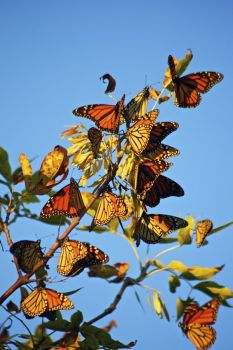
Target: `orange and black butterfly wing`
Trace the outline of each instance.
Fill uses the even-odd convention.
[[[211,231],[213,227],[213,224],[211,220],[207,219],[197,222],[196,227],[196,243],[197,247],[200,247],[204,242],[206,237]]]
[[[153,126],[151,130],[149,140],[146,147],[142,153],[143,154],[151,153],[152,152],[158,148],[158,147],[165,138],[171,133],[176,130],[179,126],[179,124],[175,122],[160,122],[162,123],[157,123],[154,125]]]
[[[135,188],[137,193],[139,197],[143,199],[146,193],[152,186],[155,181],[161,173],[167,170],[172,164],[173,163],[168,163],[162,160],[157,162],[151,161],[147,161],[140,163],[137,164],[136,167]]]
[[[100,264],[104,264],[108,262],[110,260],[109,259],[108,255],[98,248],[87,243],[82,242],[83,246],[84,244],[86,248],[86,254],[84,258],[80,259],[74,264],[72,269],[68,275],[69,276],[75,276],[81,273],[84,269],[84,268],[88,267],[92,265]]]
[[[26,273],[30,273],[33,269],[36,264],[42,260],[44,255],[41,249],[40,244],[40,240],[34,241],[26,240],[22,240],[13,244],[10,248],[10,252],[15,256],[16,256],[20,269]]]
[[[88,118],[95,122],[95,123],[99,128],[99,129],[113,133],[117,132],[118,130],[120,119],[124,105],[125,95],[123,95],[121,100],[115,105],[96,104],[83,106],[73,110],[73,114],[77,116],[80,116]]]
[[[93,127],[88,130],[88,137],[91,143],[91,146],[94,158],[97,158],[99,151],[102,139],[102,132],[98,129],[94,127]]]
[[[86,246],[82,242],[71,240],[66,240],[62,245],[57,267],[57,270],[59,274],[66,276],[68,276],[74,265],[78,260],[82,259],[86,256],[87,252],[87,250]]]
[[[196,347],[199,350],[207,350],[212,346],[215,341],[216,337],[216,333],[214,329],[210,325],[214,324],[216,320],[217,314],[220,305],[220,301],[217,297],[199,308],[198,303],[192,302],[186,307],[184,315],[183,322],[179,324],[183,331]]]
[[[147,243],[151,244],[155,244],[159,242],[164,236],[180,228],[186,227],[188,224],[188,222],[178,217],[162,214],[146,214],[144,211],[141,217],[136,225],[135,230],[133,236],[136,241],[136,245],[139,246],[141,240]]]
[[[64,215],[71,218],[80,215],[85,208],[82,198],[82,196],[79,190],[78,185],[75,180],[71,177],[70,184],[64,187],[53,196],[49,200],[45,205],[42,210],[40,214],[40,218],[47,218],[56,215]]]
[[[144,200],[143,199],[144,204],[145,204],[151,207],[154,207],[159,204],[161,198],[166,198],[172,196],[174,196],[179,197],[184,195],[184,191],[180,185],[174,181],[169,178],[162,175],[160,175],[155,181],[152,187],[146,193]]]

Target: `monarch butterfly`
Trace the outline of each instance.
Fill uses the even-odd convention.
[[[62,248],[57,267],[57,271],[62,275],[67,276],[74,276],[82,272],[84,268],[93,265],[97,264],[101,264],[108,263],[109,259],[108,255],[101,250],[96,247],[91,245],[88,243],[71,240],[68,240],[63,243]]]
[[[180,151],[175,148],[165,144],[161,144],[150,154],[150,158],[152,158],[157,161],[160,160],[164,160],[166,159],[180,154]]]
[[[108,74],[104,74],[101,78],[100,76],[100,80],[102,79],[104,83],[106,78],[108,80],[108,84],[106,90],[105,89],[105,94],[106,94],[110,93],[114,91],[116,86],[116,82],[114,78],[109,74],[107,73]]]
[[[137,121],[128,129],[126,134],[127,138],[130,143],[133,150],[137,155],[140,155],[145,149],[149,141],[151,131],[154,125],[154,121],[157,117],[159,113],[159,111],[158,110],[154,110],[147,114],[146,114],[141,118]]]
[[[134,232],[133,237],[136,241],[136,246],[139,246],[141,240],[147,243],[152,244],[158,243],[164,236],[180,228],[186,227],[188,225],[187,221],[175,216],[160,214],[147,214],[143,212],[135,227],[135,231]]]
[[[88,118],[95,122],[98,128],[104,131],[107,131],[111,133],[117,133],[119,127],[120,119],[124,106],[125,95],[123,95],[121,100],[115,105],[98,104],[88,105],[83,106],[73,110],[73,114],[77,116],[80,116]]]
[[[71,218],[75,217],[81,214],[85,208],[82,197],[81,193],[79,190],[77,182],[72,178],[70,180],[70,184],[64,187],[48,200],[41,211],[40,216],[42,218],[47,218],[56,215],[64,215]]]
[[[179,325],[186,336],[188,337],[198,350],[206,350],[210,348],[214,344],[216,337],[216,331],[210,326],[216,322],[217,313],[220,305],[220,300],[217,298],[212,299],[212,300],[200,307],[196,302],[192,301],[185,309],[183,320]]]
[[[91,146],[94,158],[97,158],[99,151],[102,138],[102,132],[96,128],[94,127],[93,127],[88,130],[88,137],[91,143]]]
[[[174,181],[169,178],[162,175],[160,175],[155,181],[151,188],[146,193],[144,200],[143,199],[144,204],[149,205],[147,206],[153,207],[157,206],[159,203],[161,198],[166,198],[171,196],[175,196],[179,197],[184,195],[184,191],[181,186]]]
[[[100,197],[99,203],[93,219],[93,221],[91,225],[90,230],[96,225],[102,226],[110,222],[112,218],[117,217],[124,217],[127,213],[127,208],[124,201],[122,197],[114,194],[110,191],[105,191]]]
[[[42,260],[44,255],[41,249],[40,244],[40,240],[35,241],[27,240],[22,240],[13,244],[10,248],[10,252],[17,258],[18,264],[20,268],[23,272],[28,273],[32,272],[32,271],[36,264]]]
[[[74,308],[72,301],[63,294],[51,289],[39,287],[32,291],[33,292],[28,295],[21,304],[22,309],[25,314],[31,317],[39,316],[48,311],[61,310],[61,309],[68,310]]]
[[[163,160],[159,161],[150,161],[140,162],[140,161],[136,164],[135,171],[135,182],[134,187],[136,190],[138,197],[142,199],[144,198],[146,193],[153,185],[155,181],[161,173],[167,170],[173,165],[172,163],[168,163]]]
[[[163,122],[159,123],[154,124],[150,133],[150,137],[146,147],[143,152],[143,154],[151,153],[152,151],[156,150],[159,145],[165,137],[166,137],[171,133],[176,130],[179,126],[179,124],[175,122]]]
[[[147,111],[147,108],[148,100],[153,97],[153,93],[151,93],[151,87],[147,86],[141,91],[126,105],[124,109],[124,115],[126,120],[128,124],[133,120],[139,118],[144,115]]]
[[[173,57],[170,54],[168,58],[168,63],[173,84],[175,93],[175,102],[174,102],[176,106],[184,108],[189,107],[195,107],[199,105],[201,101],[201,97],[200,93],[205,93],[209,91],[212,87],[223,79],[223,74],[216,72],[199,72],[186,75],[182,77],[177,76]]]
[[[196,243],[197,247],[200,247],[204,242],[206,237],[211,231],[213,227],[213,224],[211,220],[207,219],[197,222],[196,227]]]

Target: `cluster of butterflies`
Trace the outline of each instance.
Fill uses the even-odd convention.
[[[162,214],[148,214],[146,206],[153,207],[157,206],[161,199],[173,196],[179,197],[184,195],[184,191],[179,184],[162,174],[172,166],[166,159],[179,154],[178,150],[161,142],[180,126],[175,122],[155,122],[159,114],[158,110],[147,111],[148,100],[156,96],[155,89],[147,86],[134,97],[129,103],[125,105],[125,94],[115,105],[99,104],[86,105],[73,110],[74,115],[88,118],[94,122],[97,127],[90,127],[87,137],[90,141],[94,158],[98,158],[103,135],[102,131],[118,135],[121,124],[126,123],[126,131],[123,135],[128,145],[126,152],[134,154],[135,164],[133,174],[134,178],[132,189],[136,195],[142,213],[137,220],[133,234],[137,247],[141,240],[150,244],[157,243],[168,234],[188,225],[187,221],[175,216]],[[173,92],[176,106],[184,108],[189,107],[196,107],[201,102],[201,94],[205,93],[217,83],[223,79],[223,75],[216,72],[198,72],[179,77],[176,72],[176,67],[173,57],[169,55],[168,62]],[[220,300],[214,299],[200,308],[193,300],[185,309],[183,321],[180,325],[181,329],[194,344],[198,350],[206,350],[213,344],[216,335],[214,330],[209,326],[215,322]],[[72,240],[65,240],[62,245],[57,268],[58,273],[64,276],[75,276],[81,273],[84,268],[96,264],[103,264],[108,262],[109,258],[107,254],[91,244]],[[70,183],[62,188],[50,198],[41,210],[40,217],[46,219],[56,215],[62,215],[71,218],[83,215],[86,211],[82,196],[77,182],[71,177]],[[63,309],[67,310],[73,308],[73,303],[67,296],[54,290],[39,286],[22,301],[22,311],[29,317],[33,317],[43,315],[47,312]],[[129,219],[128,209],[123,196],[113,193],[110,187],[107,187],[98,199],[98,204],[90,226],[90,230],[97,226],[107,225],[114,218],[121,220]],[[13,244],[9,250],[16,256],[20,268],[26,273],[31,273],[37,263],[45,258],[40,246],[40,241],[29,241],[23,240]],[[212,224],[209,220],[205,220],[196,226],[197,242],[198,247],[202,245],[206,236],[212,229]],[[108,73],[102,77],[110,81],[105,93],[113,92],[117,83]]]
[[[79,274],[87,267],[98,264],[103,264],[109,261],[108,255],[98,248],[88,243],[74,240],[65,240],[62,245],[57,267],[58,273],[64,276],[72,277]],[[43,315],[44,313],[62,309],[69,309],[73,308],[73,304],[64,294],[56,292],[54,290],[41,287],[36,287],[23,301],[21,305],[22,309],[26,316],[33,317]],[[21,270],[26,273],[31,273],[36,265],[40,262],[44,260],[44,255],[40,245],[40,240],[35,241],[27,240],[22,240],[15,243],[10,247],[10,251],[17,259],[18,264]]]

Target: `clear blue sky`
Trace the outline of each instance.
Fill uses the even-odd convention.
[[[190,214],[199,219],[210,218],[216,227],[233,219],[232,202],[232,179],[233,175],[232,154],[232,66],[233,6],[231,1],[214,2],[209,0],[192,2],[182,1],[103,1],[27,1],[8,1],[0,3],[0,33],[1,51],[0,60],[1,146],[9,151],[12,168],[18,167],[19,152],[25,152],[29,158],[39,157],[33,164],[34,169],[38,168],[43,156],[57,144],[68,146],[68,142],[60,139],[59,134],[69,126],[86,121],[72,116],[72,110],[81,105],[95,103],[113,103],[103,94],[105,87],[98,78],[105,73],[111,73],[117,81],[115,96],[119,99],[124,92],[128,100],[144,87],[146,78],[148,84],[157,83],[155,87],[160,88],[169,53],[180,58],[186,54],[188,48],[192,49],[194,57],[188,71],[215,70],[224,74],[224,80],[205,95],[199,108],[188,110],[176,108],[171,101],[160,107],[160,121],[172,120],[180,123],[180,129],[165,141],[181,151],[180,157],[174,159],[174,167],[166,174],[178,182],[185,190],[185,197],[165,199],[154,211],[184,217]],[[175,303],[178,296],[186,298],[187,290],[181,287],[174,296],[168,290],[168,274],[164,273],[145,282],[161,291],[170,313],[171,321],[159,320],[155,313],[150,311],[146,301],[146,292],[137,288],[146,312],[142,311],[135,298],[133,290],[128,290],[115,313],[97,324],[101,327],[114,318],[119,326],[112,331],[112,336],[125,342],[138,339],[135,349],[172,349],[194,349],[193,345],[183,336],[175,321]],[[161,260],[165,263],[175,259],[189,265],[217,266],[226,263],[224,270],[216,277],[216,281],[233,289],[232,273],[233,269],[232,249],[233,241],[233,227],[211,237],[207,246],[197,250],[193,245],[165,255]],[[51,288],[65,291],[80,287],[84,287],[74,300],[77,308],[83,311],[87,320],[96,316],[112,301],[119,286],[110,286],[96,279],[89,281],[85,273],[63,283],[51,283]],[[134,255],[125,241],[111,234],[80,233],[73,238],[91,242],[109,253],[111,263],[128,261],[131,265],[130,275],[135,276],[138,272]],[[56,228],[33,222],[21,220],[11,230],[13,240],[41,238],[43,247],[48,247],[57,232]],[[232,326],[233,314],[231,309],[221,307],[215,328],[218,335],[213,350],[232,348]],[[5,252],[1,253],[0,281],[7,281],[1,284],[1,293],[15,280],[16,274],[3,237]],[[208,297],[196,292],[191,295],[201,302],[207,302]],[[153,255],[163,249],[160,244],[149,249]],[[140,253],[145,257],[146,245],[141,244]],[[23,330],[18,323],[14,328],[16,333]],[[51,268],[51,276],[57,279],[55,268]],[[39,319],[31,321],[32,329]],[[78,178],[79,174],[75,170],[73,176]],[[41,206],[35,205],[35,210],[39,211]]]

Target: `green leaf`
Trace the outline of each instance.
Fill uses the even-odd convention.
[[[223,264],[222,266],[216,267],[209,267],[211,268],[206,267],[202,267],[196,266],[190,267],[183,273],[179,276],[189,280],[204,280],[212,278],[215,275],[219,272],[221,271],[224,266]]]
[[[178,277],[174,275],[171,275],[171,277],[170,275],[168,279],[169,283],[169,288],[171,293],[175,293],[178,286],[179,287],[181,285],[180,281]]]
[[[164,237],[166,238],[162,238],[159,242],[161,244],[168,244],[173,243],[178,241],[179,240],[175,237]]]
[[[40,201],[37,197],[36,195],[31,194],[26,191],[23,191],[22,194],[21,201],[28,204],[33,203],[39,203]]]
[[[65,223],[70,223],[70,221],[65,218],[67,217],[61,216],[52,216],[52,217],[44,219],[40,218],[38,220],[46,224],[55,225],[65,225]]]
[[[11,167],[8,158],[8,154],[1,146],[0,148],[0,173],[7,181],[11,182],[12,178],[11,173]]]
[[[159,269],[164,268],[164,264],[163,266],[162,262],[160,262],[160,261],[156,259],[156,260],[151,261],[151,265],[154,266],[158,267]]]
[[[211,232],[207,235],[209,236],[222,230],[223,230],[228,227],[232,225],[233,225],[233,221],[231,221],[227,223],[211,230]]]
[[[198,290],[212,297],[220,296],[224,299],[233,298],[233,291],[231,290],[227,287],[220,285],[213,281],[209,281],[205,282],[202,282],[194,286],[193,288]]]
[[[172,261],[168,264],[168,268],[170,269],[178,272],[182,272],[182,273],[187,271],[187,266],[182,263],[179,261],[174,260]]]
[[[74,326],[74,329],[77,329],[82,322],[83,320],[83,316],[82,312],[78,311],[74,313],[71,317],[71,324],[73,328]]]
[[[182,300],[179,296],[176,303],[177,315],[176,321],[178,321],[183,314],[186,307],[192,300],[193,299],[189,298],[186,300]]]
[[[192,242],[192,240],[191,235],[194,229],[195,221],[195,219],[191,216],[188,217],[184,219],[189,223],[189,225],[183,228],[178,231],[178,236],[177,234],[178,241],[180,245],[189,244],[193,243]]]
[[[76,293],[82,289],[84,288],[82,287],[77,289],[76,289],[69,292],[63,292],[64,295],[69,296]]]
[[[135,296],[137,300],[143,311],[145,311],[142,303],[138,293],[136,292],[138,291],[133,291],[135,292]]]
[[[165,305],[162,301],[158,293],[156,292],[154,292],[152,296],[154,308],[156,312],[160,319],[163,319],[163,313],[168,321],[170,320],[168,312]]]
[[[109,232],[109,228],[107,227],[99,226],[95,226],[92,230],[92,232],[98,233]],[[76,229],[80,231],[85,231],[90,232],[90,225],[86,226],[88,225],[83,225],[76,228]]]
[[[44,327],[51,330],[65,332],[71,331],[72,329],[71,323],[69,321],[62,319],[57,319],[59,320],[45,322],[43,325],[43,327]]]

